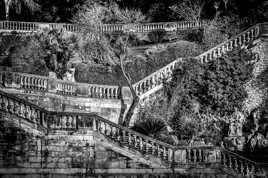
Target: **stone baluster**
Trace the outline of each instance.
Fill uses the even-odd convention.
[[[153,142],[148,140],[147,143],[146,152],[148,155],[152,155]]]
[[[111,127],[111,131],[110,136],[112,139],[115,139],[115,129],[112,125]]]
[[[119,99],[120,98],[119,93],[119,88],[115,88],[114,91],[115,89],[115,99]]]
[[[156,149],[155,143],[153,141],[151,144],[152,153],[150,154],[155,155],[157,154]]]
[[[254,37],[254,29],[251,29],[250,32],[250,38],[253,39]]]
[[[249,165],[250,164],[246,163],[246,170],[245,170],[246,172],[246,176],[249,177],[250,176],[250,172]]]
[[[108,98],[114,98],[114,88],[109,88],[108,91]]]
[[[105,134],[109,137],[111,134],[112,130],[112,126],[111,125],[107,123],[107,134]]]
[[[27,106],[26,104],[26,110],[25,115],[26,119],[30,120],[30,106]]]
[[[113,98],[114,98],[114,89],[112,88],[108,90],[110,91],[110,97]]]
[[[186,151],[187,153],[186,157],[187,155],[187,160],[188,162],[192,162],[191,153],[191,149],[187,149]]]
[[[72,116],[64,116],[64,119],[66,119],[66,122],[65,129],[70,129],[71,127],[71,122]]]
[[[244,32],[241,36],[242,44],[246,43],[246,34]]]
[[[98,127],[99,125],[98,130],[98,131],[103,134],[104,134],[104,126],[102,121],[98,121]]]
[[[104,122],[102,122],[102,131],[104,132],[102,132],[106,137],[107,135],[107,124]]]
[[[251,169],[251,173],[254,177],[255,173],[256,170],[254,165],[252,165]]]
[[[76,118],[78,116],[71,116],[69,122],[70,120],[70,128],[72,129],[76,129],[76,122],[75,124]]]
[[[93,96],[93,87],[91,86],[89,86],[88,91],[88,96],[91,97]]]
[[[247,31],[246,35],[247,35],[246,41],[249,42],[250,42],[250,31]]]
[[[143,149],[144,143],[143,142],[143,138],[141,137],[139,137],[139,146],[138,148],[141,152]]]
[[[191,150],[193,151],[193,162],[196,163],[197,161],[197,150],[195,149]]]
[[[161,157],[161,153],[160,146],[159,144],[156,145],[157,149],[157,157]]]
[[[94,85],[94,87],[92,87],[92,97],[97,97],[97,89]]]
[[[237,41],[238,41],[236,37],[234,40],[234,46],[235,48],[239,46],[238,45]]]
[[[97,122],[95,118],[93,116],[92,121],[92,126],[94,131],[97,131],[98,130],[97,126]]]
[[[198,150],[198,154],[197,158],[198,162],[202,162],[203,161],[202,150],[203,149],[198,149],[197,152]]]
[[[25,88],[28,88],[26,89],[30,88],[30,78],[29,77],[25,77],[26,81],[25,82]]]
[[[4,111],[8,111],[7,105],[8,107],[8,101],[6,97],[2,96],[3,100],[2,98],[2,108]]]
[[[117,135],[117,140],[120,144],[122,141],[121,129],[120,128],[116,128],[117,133],[116,131]]]
[[[127,134],[125,130],[122,130],[122,143],[124,144],[128,144],[128,139],[126,135]]]
[[[66,129],[67,121],[67,120],[66,116],[60,116],[61,125],[61,129]]]
[[[240,171],[243,176],[245,175],[244,172],[244,165],[242,160],[239,162],[241,163],[240,166]]]
[[[229,160],[228,158],[229,162],[229,168],[232,169],[232,165],[233,167],[232,162],[232,156],[229,156]]]
[[[162,150],[163,150],[162,153],[161,157],[163,160],[167,160],[167,151],[165,147],[163,145]]]

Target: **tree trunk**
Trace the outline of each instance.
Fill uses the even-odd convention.
[[[5,14],[6,20],[9,20],[9,12],[11,0],[4,0],[5,6]]]
[[[137,95],[135,98],[134,96],[131,104],[128,111],[127,111],[126,115],[124,119],[123,126],[124,126],[128,127],[132,117],[134,113],[135,108],[136,108],[139,103],[139,98]],[[133,96],[133,94],[131,95]]]
[[[132,84],[130,77],[128,76],[125,70],[123,62],[124,60],[127,55],[125,55],[125,57],[120,57],[120,67],[124,77],[126,79],[127,83],[128,86],[131,92],[133,99],[131,104],[126,114],[123,122],[123,126],[124,126],[128,127],[131,119],[134,113],[135,108],[136,108],[139,103],[139,97],[136,93],[136,92],[133,87]]]
[[[122,86],[119,86],[120,92],[119,90],[120,96],[120,100],[121,106],[120,113],[119,117],[118,122],[120,125],[123,125],[124,118],[124,114],[127,107],[125,103],[124,102],[122,90]]]

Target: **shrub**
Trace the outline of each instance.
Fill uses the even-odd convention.
[[[189,59],[184,62],[174,71],[174,75],[172,81],[165,87],[170,105],[171,125],[174,126],[174,130],[177,131],[178,136],[182,135],[189,139],[189,135],[193,136],[192,134],[197,132],[200,128],[200,120],[197,114],[211,113],[212,115],[216,115],[220,117],[230,117],[234,112],[237,107],[240,111],[242,108],[243,102],[247,95],[243,85],[250,79],[253,67],[250,63],[248,63],[251,58],[245,51],[235,51],[223,57],[205,64],[200,63],[194,59]],[[223,124],[219,123],[217,124],[221,125]],[[188,126],[190,128],[186,130]]]
[[[164,38],[166,34],[166,32],[163,28],[162,30],[155,30],[151,31],[148,35],[149,40],[153,43],[160,43],[164,41]]]
[[[34,36],[26,37],[22,42],[18,43],[9,49],[9,54],[7,58],[8,62],[6,63],[11,65],[13,71],[31,73],[41,75],[47,75],[50,70],[56,73],[58,78],[62,78],[64,74],[67,70],[67,65],[69,61],[73,56],[73,52],[75,48],[76,40],[73,36],[69,37],[64,36],[64,32],[56,30],[49,30],[47,29],[35,34]]]

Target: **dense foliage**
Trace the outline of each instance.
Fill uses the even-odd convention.
[[[49,71],[55,72],[58,78],[62,78],[68,69],[68,61],[72,58],[74,50],[76,47],[76,38],[72,37],[64,36],[64,32],[56,30],[50,30],[46,29],[46,30],[40,32],[33,35],[34,36],[29,36],[13,45],[9,49],[8,55],[3,63],[7,66],[11,67],[13,71],[21,72],[32,73],[40,75],[47,75]]]
[[[252,64],[248,63],[251,58],[252,57],[243,51],[235,51],[223,57],[205,64],[201,64],[194,59],[190,59],[182,63],[175,71],[172,81],[166,86],[166,90],[170,106],[170,121],[175,130],[180,138],[190,138],[197,135],[200,130],[205,130],[202,125],[204,120],[200,118],[200,115],[212,115],[216,122],[219,122],[219,128],[223,127],[217,131],[224,129],[224,123],[220,123],[225,120],[220,118],[231,116],[234,113],[236,109],[241,110],[243,102],[247,95],[243,85],[250,79],[252,71]],[[210,133],[209,135],[214,135]]]
[[[220,15],[227,15],[231,16],[234,14],[240,17],[253,17],[257,21],[265,21],[268,17],[267,10],[268,6],[267,1],[263,0],[254,1],[252,0],[185,0],[168,0],[170,1],[162,0],[146,0],[148,1],[140,0],[112,0],[108,2],[114,2],[118,4],[120,8],[126,9],[137,9],[146,15],[147,19],[151,21],[163,21],[186,20],[199,18],[204,19],[210,19],[214,18],[216,13]],[[36,0],[31,0],[37,3],[40,7],[38,11],[31,13],[32,8],[24,4],[20,6],[14,6],[10,8],[10,18],[13,20],[21,20],[36,21],[65,22],[70,22],[72,18],[79,8],[88,2],[83,0],[50,0],[46,1]],[[5,19],[5,10],[4,1],[0,1],[0,15],[1,19]],[[104,0],[92,0],[89,2],[108,3]],[[17,4],[17,0],[11,0]],[[30,2],[29,0],[24,2]],[[128,12],[127,15],[131,15]]]

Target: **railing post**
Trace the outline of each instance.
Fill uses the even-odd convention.
[[[97,126],[96,120],[93,116],[92,121],[93,125],[93,129],[94,131],[98,131]]]

